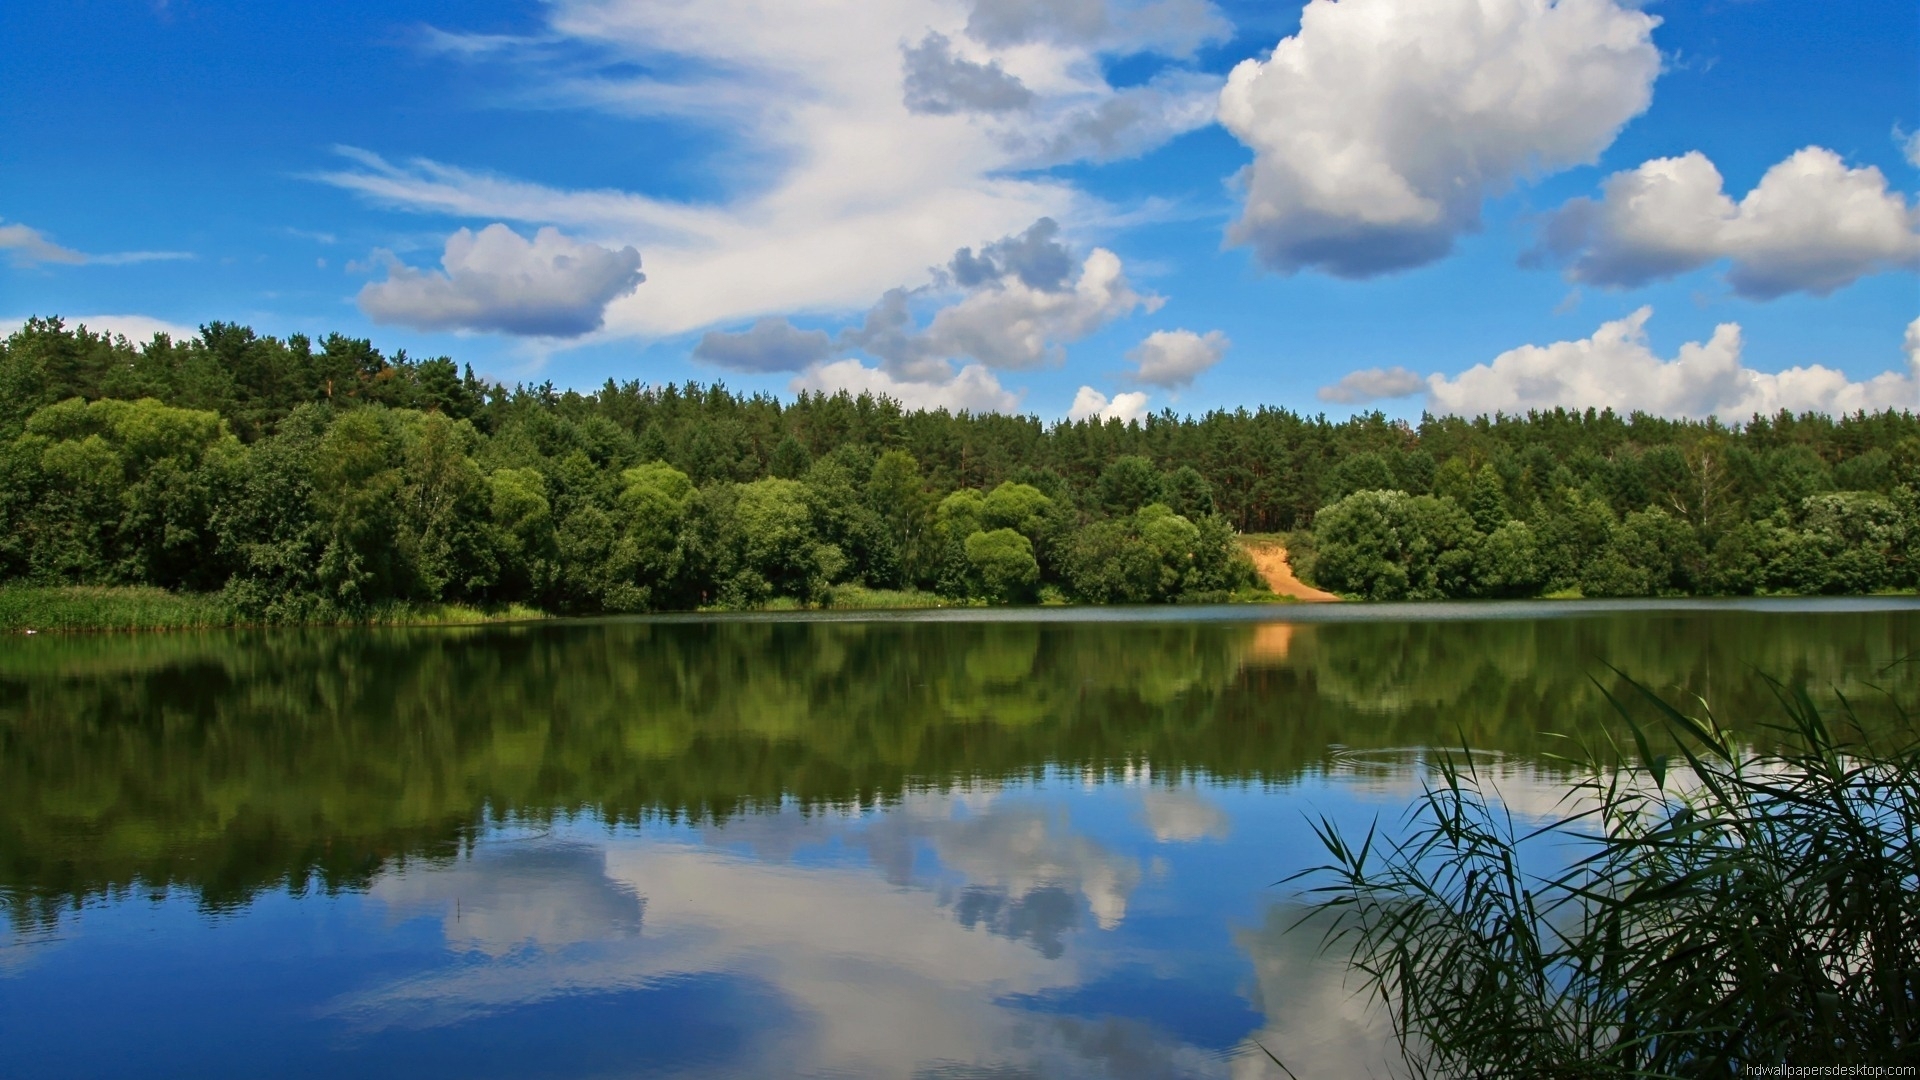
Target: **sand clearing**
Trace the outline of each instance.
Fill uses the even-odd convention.
[[[1304,584],[1295,576],[1284,548],[1273,544],[1247,547],[1248,553],[1273,592],[1279,595],[1312,602],[1339,601],[1339,596]]]

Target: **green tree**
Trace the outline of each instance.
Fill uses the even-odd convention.
[[[1022,603],[1031,601],[1039,581],[1039,569],[1030,540],[1016,530],[1004,527],[972,534],[964,542],[965,555],[986,599],[996,603]]]
[[[1480,539],[1471,519],[1450,497],[1412,496],[1398,491],[1361,491],[1348,496],[1319,512],[1315,519],[1316,575],[1324,588],[1377,600],[1428,600],[1471,595],[1476,552]]]
[[[1096,488],[1096,495],[1101,505],[1112,515],[1129,514],[1148,504],[1159,501],[1162,496],[1162,476],[1149,458],[1130,454],[1117,457],[1101,472]]]

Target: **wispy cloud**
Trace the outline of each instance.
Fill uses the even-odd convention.
[[[430,31],[425,47],[500,72],[546,107],[568,107],[689,124],[727,147],[712,158],[719,190],[742,193],[708,201],[662,199],[635,191],[560,189],[453,163],[340,148],[346,164],[314,177],[386,206],[472,220],[559,226],[603,246],[636,245],[648,264],[649,286],[609,306],[607,334],[659,336],[765,315],[853,311],[961,247],[1051,216],[1072,230],[1121,215],[1066,178],[1022,171],[1053,162],[1139,154],[1211,121],[1220,78],[1180,66],[1183,53],[1226,32],[1226,21],[1207,0],[1093,0],[1028,12],[991,0],[956,6],[932,0],[880,0],[850,8],[751,0],[672,4],[624,0],[556,0],[542,29],[521,38]],[[1144,87],[1116,88],[1103,76],[1102,56],[1161,52],[1173,66]]]
[[[0,223],[0,251],[5,251],[13,266],[22,267],[50,264],[65,265],[124,265],[148,262],[193,259],[193,253],[173,251],[136,251],[89,254],[57,244],[37,229],[18,223]]]

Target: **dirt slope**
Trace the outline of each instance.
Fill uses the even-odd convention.
[[[1274,593],[1304,601],[1321,602],[1339,601],[1339,596],[1304,584],[1295,576],[1284,548],[1274,544],[1248,545],[1247,550],[1255,565]]]

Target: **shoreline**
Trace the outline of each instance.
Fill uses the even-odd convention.
[[[1525,599],[1314,603],[1281,596],[1208,604],[1101,605],[1097,604],[976,605],[949,603],[862,605],[849,604],[817,608],[778,606],[747,610],[712,609],[563,616],[523,607],[491,611],[447,605],[411,610],[388,610],[360,620],[286,621],[187,619],[113,620],[117,588],[74,587],[92,606],[70,604],[66,620],[32,626],[18,619],[14,600],[26,589],[0,587],[0,636],[108,634],[224,630],[335,629],[419,629],[619,621],[679,623],[748,621],[893,622],[1018,622],[1061,623],[1116,621],[1210,623],[1440,622],[1590,617],[1637,611],[1706,612],[1826,612],[1920,610],[1920,594],[1910,592],[1836,596],[1778,595],[1616,598],[1542,597]],[[204,615],[213,598],[184,597],[140,587],[140,600],[150,604],[164,596]],[[58,588],[34,587],[36,593],[60,592]]]

